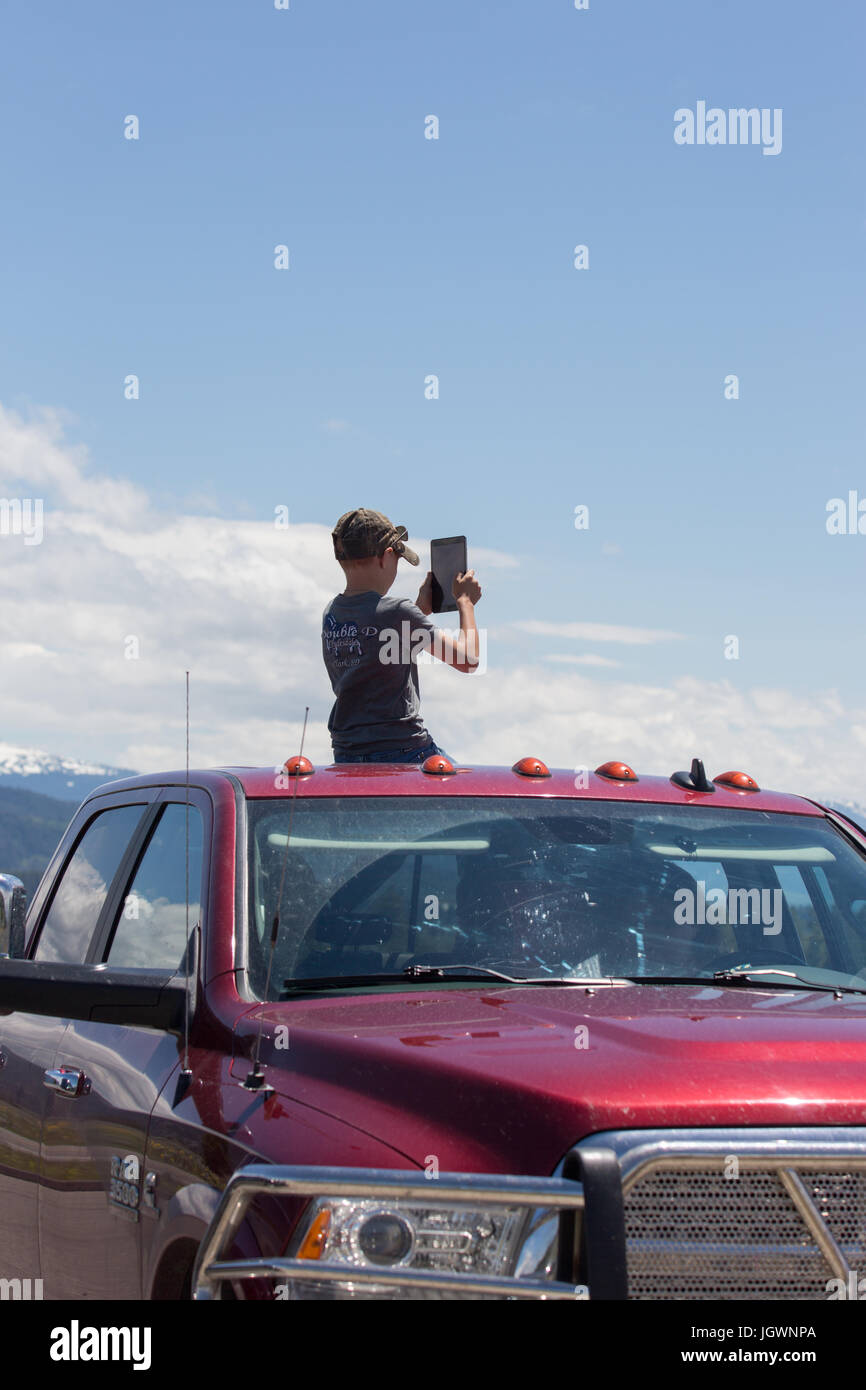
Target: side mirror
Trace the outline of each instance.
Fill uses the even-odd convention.
[[[26,893],[22,881],[13,875],[0,873],[0,957],[21,958],[24,952],[25,941]]]

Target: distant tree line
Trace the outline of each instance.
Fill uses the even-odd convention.
[[[17,875],[25,885],[29,903],[60,839],[77,808],[76,803],[21,789],[0,789],[0,871]]]

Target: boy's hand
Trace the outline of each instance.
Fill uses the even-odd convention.
[[[479,582],[474,578],[475,570],[471,569],[462,574],[458,574],[452,584],[452,596],[458,601],[464,597],[468,598],[473,605],[477,604],[481,596],[481,588]]]
[[[432,571],[428,571],[424,582],[419,590],[416,605],[423,614],[430,616],[433,611],[433,591],[432,589],[433,577]]]

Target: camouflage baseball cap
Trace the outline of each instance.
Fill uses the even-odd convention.
[[[338,560],[364,559],[382,555],[387,548],[391,547],[395,553],[414,565],[419,565],[419,556],[405,544],[408,534],[405,526],[396,526],[383,514],[377,511],[365,509],[356,509],[341,516],[332,534],[335,555]]]

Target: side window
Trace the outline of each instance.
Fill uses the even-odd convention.
[[[93,819],[64,870],[41,930],[35,954],[37,960],[71,963],[83,963],[109,888],[145,808],[140,804],[107,809]]]
[[[178,969],[186,950],[186,805],[171,803],[163,810],[132,880],[118,918],[108,956],[109,964],[116,967],[145,967]],[[189,922],[190,932],[199,918],[202,877],[203,824],[201,814],[195,805],[189,805]]]

